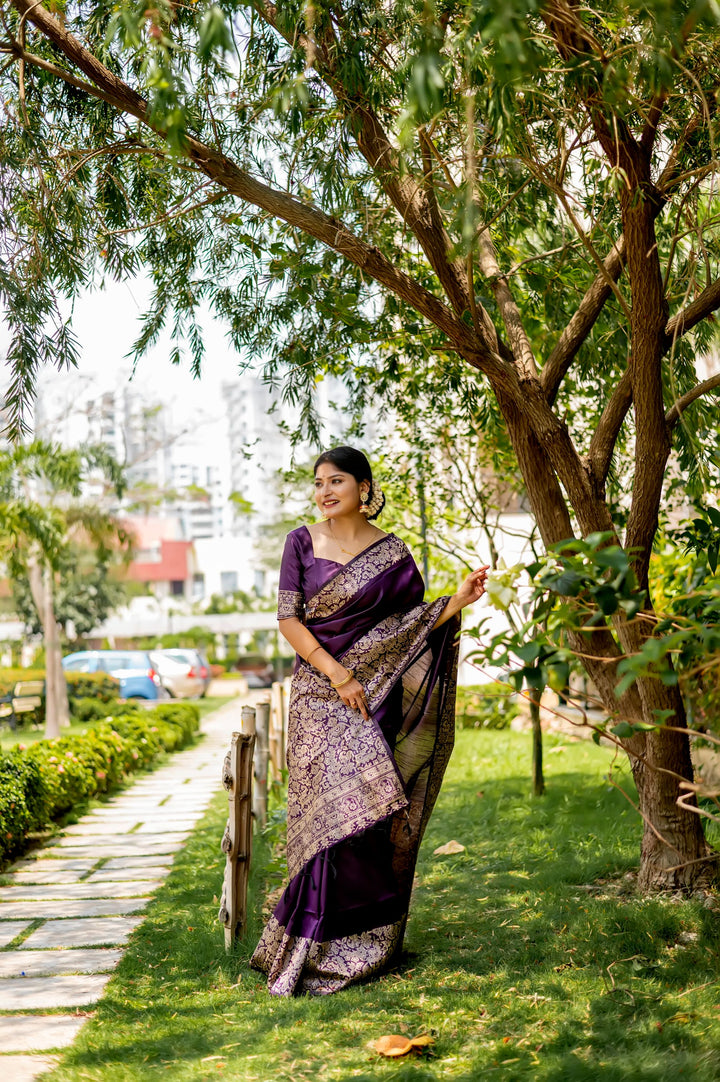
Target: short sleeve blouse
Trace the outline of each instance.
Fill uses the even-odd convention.
[[[304,620],[305,612],[305,599],[303,567],[303,556],[298,535],[299,530],[293,530],[286,539],[281,563],[279,583],[277,618],[282,619],[294,617]]]

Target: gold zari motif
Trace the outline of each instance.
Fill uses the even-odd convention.
[[[359,590],[366,586],[378,575],[409,555],[408,549],[400,539],[390,534],[380,540],[351,561],[307,602],[307,619],[320,619],[334,614],[355,598]]]
[[[284,619],[295,617],[303,620],[305,612],[305,605],[304,598],[301,592],[288,590],[278,590],[278,600],[277,619]]]
[[[269,992],[276,995],[288,995],[293,993],[301,979],[303,990],[312,995],[331,994],[358,980],[366,978],[385,967],[402,940],[405,920],[357,934],[325,942],[316,942],[307,938],[288,935],[275,918],[271,917],[253,957],[253,965],[267,972]]]

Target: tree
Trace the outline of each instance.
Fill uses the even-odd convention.
[[[111,553],[129,547],[129,538],[118,522],[95,502],[84,505],[79,499],[84,481],[99,473],[105,477],[116,496],[122,493],[123,475],[116,462],[104,447],[88,447],[70,450],[39,440],[0,453],[0,554],[12,578],[26,580],[44,640],[46,679],[46,735],[50,738],[58,737],[62,726],[69,722],[67,689],[61,662],[62,654],[57,602],[58,580],[63,572],[75,571],[72,546],[81,537],[86,545],[92,544],[97,566],[108,565]]]
[[[109,615],[126,601],[128,593],[126,584],[119,575],[120,568],[127,561],[129,549],[110,548],[105,554],[86,541],[82,543],[70,540],[61,552],[56,573],[57,581],[55,592],[55,615],[58,623],[64,630],[66,639],[72,641],[87,635],[105,621]],[[12,588],[16,611],[31,634],[42,633],[42,625],[34,603],[27,578],[21,572],[13,579]]]
[[[715,4],[701,0],[596,3],[582,8],[573,0],[342,2],[338,0],[139,6],[65,4],[57,18],[36,0],[4,0],[3,263],[0,280],[11,330],[9,400],[15,426],[41,360],[72,361],[77,350],[58,300],[101,272],[121,277],[145,263],[153,275],[154,295],[136,346],[143,350],[172,317],[177,361],[187,340],[196,366],[203,360],[198,314],[205,300],[227,321],[232,342],[268,359],[268,378],[283,379],[285,396],[303,403],[302,431],[311,426],[313,381],[324,371],[344,376],[359,406],[373,392],[401,401],[425,393],[458,424],[482,407],[508,433],[545,546],[600,532],[630,553],[638,589],[647,592],[648,569],[670,455],[696,492],[714,483],[712,395],[720,376],[699,373],[694,353],[708,345],[720,296],[715,199],[720,42]],[[635,620],[613,612],[590,633],[576,625],[566,631],[608,709],[652,727],[622,740],[631,758],[644,823],[640,886],[691,886],[705,876],[711,858],[696,815],[677,806],[679,782],[693,776],[678,688],[643,675],[616,697],[617,665],[654,634],[649,599]]]

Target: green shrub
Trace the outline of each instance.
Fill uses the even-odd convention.
[[[514,689],[501,681],[468,687],[461,686],[457,689],[456,712],[456,727],[462,729],[468,728],[500,730],[508,728],[520,711],[517,703]]]
[[[28,833],[38,829],[48,818],[49,807],[47,794],[38,765],[24,756],[21,751],[14,749],[9,754],[0,758],[0,863],[4,854],[9,855],[19,850],[23,845]]]
[[[82,708],[89,722],[91,711],[95,711],[94,723],[84,734],[40,741],[27,748],[19,747],[0,759],[0,866],[25,848],[28,833],[46,828],[50,823],[84,801],[114,788],[131,772],[149,766],[159,754],[181,748],[192,740],[199,724],[199,709],[195,704],[167,703],[148,710],[133,703],[105,703],[104,717],[98,718],[99,703],[90,708],[86,699]]]
[[[76,705],[79,700],[91,699],[100,704],[106,704],[116,699],[119,691],[119,683],[117,679],[105,673],[66,672],[65,676],[67,685],[70,713],[77,718]],[[45,669],[18,669],[0,669],[0,697],[10,694],[19,681],[45,680]],[[45,705],[43,697],[42,705],[30,714],[24,716],[23,720],[27,723],[43,724],[45,720]],[[104,716],[95,714],[78,720],[90,720],[91,717]]]
[[[70,671],[65,673],[71,707],[74,700],[82,698],[91,697],[103,702],[107,703],[117,698],[119,690],[119,681],[114,677],[106,673],[98,672],[92,673],[74,672]]]
[[[6,696],[12,692],[17,682],[22,681],[45,680],[45,669],[2,668],[0,671],[0,696]]]

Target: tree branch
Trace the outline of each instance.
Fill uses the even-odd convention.
[[[478,234],[478,261],[480,269],[486,279],[500,310],[517,367],[523,379],[537,379],[537,366],[530,342],[522,322],[522,318],[506,277],[501,271],[497,260],[494,246],[488,228]]]
[[[720,374],[716,374],[697,385],[674,402],[671,408],[666,414],[665,420],[669,428],[673,428],[684,411],[699,398],[705,394],[720,388]]]
[[[632,403],[632,382],[631,373],[628,367],[615,387],[605,407],[590,444],[588,455],[588,461],[593,478],[600,492],[604,493],[604,489],[618,436],[624,420]]]
[[[368,162],[386,194],[404,221],[415,235],[457,315],[470,310],[469,284],[464,259],[451,256],[452,243],[439,216],[439,208],[433,209],[426,190],[409,172],[389,138],[373,108],[355,92],[348,92],[338,75],[336,62],[337,42],[333,39],[331,48],[326,48],[315,30],[315,68],[332,91],[337,101],[345,110],[354,132],[358,148]],[[273,4],[256,0],[254,7],[263,20],[293,48],[305,48],[305,34],[290,35],[278,25],[278,10]],[[482,305],[476,305],[479,331],[485,346],[494,353],[498,353],[498,335],[489,315]]]
[[[379,249],[352,233],[344,224],[321,211],[259,181],[222,153],[188,136],[184,145],[185,155],[212,180],[243,200],[300,229],[343,256],[409,304],[447,335],[451,346],[459,351],[470,363],[502,385],[514,385],[509,365],[465,324],[450,308],[385,257]],[[119,111],[129,113],[163,138],[165,133],[150,122],[146,100],[108,69],[73,36],[42,5],[25,0],[11,0],[14,8],[25,17],[75,65],[92,82],[86,83],[59,67],[38,59],[39,65],[57,77],[110,104]],[[36,58],[26,55],[25,59],[34,62]]]
[[[560,384],[573,362],[580,348],[588,336],[613,290],[610,282],[618,282],[626,261],[624,237],[621,236],[603,261],[603,272],[598,274],[586,292],[567,326],[563,331],[543,367],[540,378],[548,402],[552,405],[556,397]]]
[[[604,261],[604,272],[598,275],[590,286],[573,316],[544,364],[540,378],[550,405],[554,402],[561,382],[593,327],[611,293],[610,280],[617,282],[626,264],[626,253],[625,238],[622,234]],[[674,186],[689,175],[679,171],[680,151],[702,124],[705,115],[696,113],[685,126],[672,149],[657,183],[659,198],[652,208],[656,218],[661,213]]]
[[[672,346],[675,341],[689,331],[714,311],[720,307],[720,279],[717,279],[703,290],[695,300],[679,313],[670,319],[665,328],[663,342],[663,353],[667,352]]]

